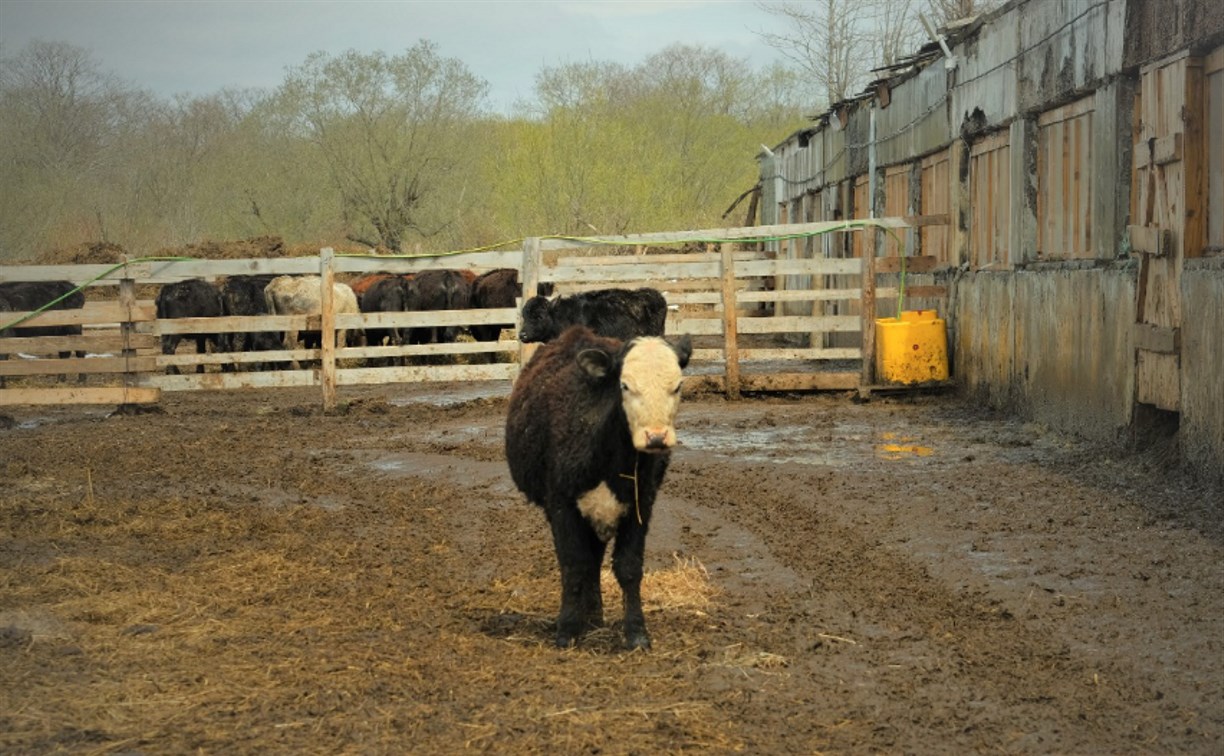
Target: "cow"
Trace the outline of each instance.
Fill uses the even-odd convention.
[[[271,280],[265,289],[265,297],[269,315],[312,315],[322,313],[321,298],[322,282],[320,276],[298,276],[282,275]],[[360,308],[353,290],[346,283],[333,282],[334,310],[336,314],[360,314]],[[307,348],[318,348],[321,344],[321,334],[317,331],[301,333],[302,344]],[[294,349],[298,346],[299,333],[293,329],[284,334],[284,345],[286,349]],[[346,332],[342,329],[336,329],[336,343],[339,348],[348,344]]]
[[[216,285],[202,279],[188,279],[163,285],[156,298],[156,314],[159,319],[217,317],[223,315],[221,294]],[[194,339],[197,354],[206,354],[209,342],[213,345],[214,352],[227,351],[225,335],[216,333],[200,333],[190,337]],[[175,353],[180,342],[189,337],[181,334],[165,334],[161,336],[162,355],[171,355]],[[171,365],[166,368],[167,374],[180,374],[177,366]],[[204,365],[196,365],[195,373],[204,373]],[[222,365],[223,370],[232,370],[232,365]]]
[[[489,309],[512,308],[517,306],[517,299],[522,296],[522,288],[518,278],[518,271],[513,268],[499,268],[485,272],[475,279],[472,290],[471,307],[475,309]],[[498,341],[503,328],[513,327],[513,323],[504,324],[474,324],[469,327],[474,340],[484,342]],[[546,297],[552,295],[553,287],[552,283],[539,283],[537,287],[537,294]]]
[[[411,277],[390,275],[371,284],[359,298],[360,308],[363,313],[382,312],[403,312],[407,310],[415,282]],[[366,340],[369,345],[382,346],[385,340],[390,346],[400,346],[403,342],[401,328],[367,328],[366,333]],[[402,356],[390,360],[391,364],[403,365]]]
[[[466,309],[470,306],[472,285],[471,272],[452,269],[434,269],[419,272],[414,275],[410,298],[406,309],[413,311],[452,310]],[[462,329],[457,326],[440,326],[410,329],[408,340],[410,344],[453,343]]]
[[[561,577],[561,604],[554,643],[562,649],[575,643],[584,629],[601,625],[604,617],[599,575],[609,540],[616,538],[611,564],[624,599],[624,642],[629,649],[648,649],[651,643],[642,611],[640,590],[645,539],[654,503],[676,441],[674,422],[681,398],[682,372],[692,352],[691,339],[686,335],[674,344],[657,337],[641,337],[626,342],[598,335],[584,326],[575,326],[539,348],[514,384],[507,408],[505,451],[513,482],[529,501],[542,508],[550,525]]]
[[[7,325],[13,318],[5,313],[34,311],[49,305],[48,310],[82,309],[84,305],[84,295],[74,283],[64,280],[35,282],[0,282],[0,329]],[[83,328],[79,325],[60,325],[56,326],[17,326],[0,330],[0,337],[13,337],[34,338],[46,336],[59,336],[80,335]],[[63,359],[73,356],[73,351],[61,351],[58,356]],[[85,382],[85,374],[78,374],[78,382]],[[77,351],[75,356],[84,357],[86,352]],[[3,376],[0,376],[0,387],[4,386]],[[0,354],[0,359],[6,359],[8,354]],[[65,376],[61,375],[58,380],[65,381]]]
[[[264,291],[267,285],[275,276],[266,275],[237,275],[228,277],[220,288],[224,315],[249,317],[269,314]],[[237,352],[246,352],[276,350],[281,347],[281,335],[273,332],[234,332],[229,335],[226,351]],[[253,367],[258,370],[263,366],[259,363],[254,363]]]
[[[572,325],[585,325],[601,335],[624,340],[640,336],[664,336],[667,311],[666,300],[660,292],[652,288],[646,287],[634,290],[622,289],[604,289],[563,296],[552,300],[541,296],[535,296],[525,302],[522,309],[522,323],[518,339],[524,343],[548,342]]]

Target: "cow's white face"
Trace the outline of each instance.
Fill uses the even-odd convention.
[[[676,444],[675,419],[681,400],[682,370],[692,349],[686,339],[681,346],[675,348],[663,339],[654,337],[636,339],[624,356],[621,373],[622,401],[634,447],[640,451],[656,452],[668,450]]]

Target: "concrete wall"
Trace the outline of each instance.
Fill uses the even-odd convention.
[[[1211,478],[1224,482],[1224,258],[1190,260],[1185,264],[1181,281],[1183,316],[1181,335],[1181,418],[1179,431],[1184,458]]]
[[[1184,48],[1196,49],[1203,45],[1212,45],[1211,40],[1224,34],[1224,4],[1215,0],[1128,0],[1125,24],[1125,67],[1132,68],[1152,61]]]

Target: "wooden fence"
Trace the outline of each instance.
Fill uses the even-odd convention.
[[[875,300],[899,295],[895,287],[876,287],[877,274],[900,271],[902,258],[790,258],[762,249],[761,240],[827,234],[913,232],[931,219],[885,218],[863,226],[837,222],[575,239],[529,238],[517,250],[406,257],[338,255],[325,248],[318,257],[247,260],[144,259],[120,265],[0,266],[0,281],[68,280],[88,284],[92,296],[83,310],[50,310],[23,322],[21,326],[82,325],[81,336],[11,337],[0,342],[10,359],[0,362],[0,378],[70,374],[66,382],[0,388],[0,404],[135,404],[157,402],[162,391],[210,390],[319,386],[325,408],[334,408],[338,386],[427,381],[513,380],[534,349],[517,341],[518,308],[390,313],[337,314],[331,299],[331,281],[373,272],[408,273],[437,268],[464,268],[477,273],[497,268],[516,268],[526,293],[547,281],[561,294],[599,288],[651,286],[663,292],[669,304],[668,336],[691,335],[695,346],[687,385],[738,396],[741,391],[837,390],[873,387],[873,355]],[[262,274],[321,275],[321,313],[314,315],[157,319],[153,301],[136,297],[158,285],[193,278]],[[161,355],[160,336],[280,331],[320,330],[321,348]],[[455,326],[514,324],[500,341],[392,346],[336,346],[337,330]],[[860,346],[824,347],[824,334],[860,333]],[[856,301],[855,315],[825,314],[821,302]],[[934,258],[907,257],[905,269],[914,274],[933,269]],[[247,370],[252,363],[310,363],[310,367],[259,371]],[[405,356],[411,364],[372,367],[371,360]],[[70,383],[72,374],[89,375],[90,386]],[[0,329],[26,314],[3,313]],[[921,295],[943,296],[942,288],[926,286]],[[67,352],[81,355],[60,360],[49,356]],[[856,288],[841,284],[850,277],[860,280]],[[687,251],[666,250],[681,242]]]

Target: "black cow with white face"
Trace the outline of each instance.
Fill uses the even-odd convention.
[[[514,482],[530,501],[542,507],[550,525],[561,575],[562,591],[555,641],[560,648],[574,644],[583,630],[603,623],[600,571],[609,540],[615,539],[611,566],[624,595],[624,637],[627,648],[649,648],[651,643],[642,611],[640,589],[643,573],[644,545],[653,507],[676,441],[675,419],[680,402],[682,373],[692,352],[689,336],[674,344],[653,336],[624,342],[599,336],[586,327],[576,326],[539,348],[516,381],[509,400],[505,441],[506,455]]]
[[[666,322],[667,304],[662,294],[653,288],[645,287],[634,290],[613,288],[567,295],[551,300],[541,296],[533,297],[523,304],[519,340],[524,343],[549,342],[572,325],[584,325],[601,335],[624,340],[642,336],[663,336]]]

